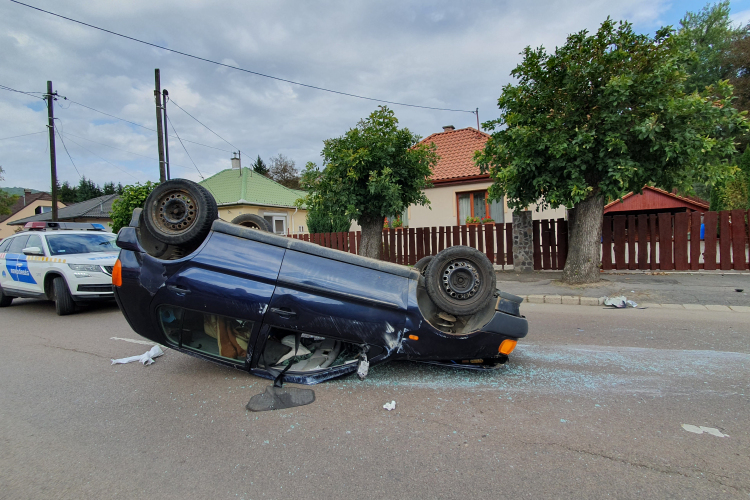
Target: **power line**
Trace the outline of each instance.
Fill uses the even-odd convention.
[[[123,169],[113,163],[94,153],[71,139],[67,139],[74,144],[87,151],[91,154],[111,165],[113,166],[124,173],[134,178],[134,179],[139,180],[139,178],[135,176]]]
[[[62,136],[59,131],[55,128],[54,130],[60,138],[62,144],[63,144],[65,151],[79,176],[79,178],[83,178],[82,177],[75,164],[71,156],[68,151]]]
[[[202,180],[205,180],[205,178],[200,171],[187,150],[184,145],[178,134],[171,121],[172,120],[168,118],[169,125],[171,125],[174,132],[187,155],[195,167],[195,168],[198,172]]]
[[[33,93],[29,92],[22,91],[0,84],[0,89],[23,94],[42,100],[46,100],[44,98],[39,96],[33,95]]]
[[[11,2],[76,23],[104,32],[130,40],[188,57],[221,66],[255,75],[304,87],[336,94],[377,102],[402,106],[443,111],[462,112],[474,114],[475,111],[425,106],[378,99],[334,90],[294,81],[265,74],[201,57],[169,48],[99,27],[58,14],[33,6],[24,3],[17,0],[11,0]]]
[[[215,135],[234,148],[238,150],[240,149],[235,146],[225,139],[199,120],[176,103],[173,99],[169,98],[172,103],[197,122],[210,131]]]
[[[0,138],[0,142],[1,140],[5,140],[22,137],[39,134],[48,132],[46,131],[42,131],[38,132],[20,135],[9,137],[4,138]]]
[[[128,120],[119,117],[99,110],[72,100],[66,97],[60,96],[64,99],[70,102],[99,113],[140,127],[153,132],[156,132],[156,130]],[[233,153],[230,151],[189,140],[185,139],[184,141],[187,142],[205,147],[229,153]]]

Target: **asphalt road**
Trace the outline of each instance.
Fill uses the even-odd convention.
[[[147,368],[137,363],[111,366],[109,359],[141,354],[150,347],[120,339],[143,340],[131,331],[115,306],[98,307],[73,316],[56,317],[53,304],[22,299],[0,312],[0,499],[156,498],[160,499],[359,498],[749,498],[750,483],[750,314],[665,310],[613,310],[594,307],[524,304],[531,330],[504,369],[490,373],[461,372],[410,363],[396,363],[374,367],[365,382],[348,378],[315,386],[317,400],[309,406],[254,414],[243,409],[250,397],[263,391],[269,382],[170,351]],[[681,424],[717,429],[725,437],[687,432]],[[396,409],[388,413],[382,405],[395,399]]]

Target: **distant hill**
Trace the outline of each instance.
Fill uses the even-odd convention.
[[[26,188],[20,187],[0,187],[0,190],[4,191],[10,194],[11,195],[18,195],[20,196],[24,194]],[[37,193],[41,191],[38,190],[31,189],[29,190],[33,193]]]

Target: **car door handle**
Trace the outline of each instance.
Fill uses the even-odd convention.
[[[181,295],[187,294],[191,292],[191,290],[187,288],[177,285],[167,285],[168,290]]]
[[[296,312],[293,311],[288,308],[271,308],[271,312],[275,313],[280,316],[287,319],[296,316]]]

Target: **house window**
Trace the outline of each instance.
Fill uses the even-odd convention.
[[[39,214],[48,213],[52,211],[52,207],[50,206],[39,206],[35,208],[35,214]]]
[[[504,222],[504,205],[502,199],[491,202],[487,199],[487,190],[467,192],[457,192],[456,195],[458,225],[466,225],[466,217],[477,217],[481,219],[489,215],[496,223],[500,223]]]
[[[271,226],[273,233],[281,235],[285,235],[287,231],[287,218],[286,214],[282,213],[268,213],[268,212],[264,214],[264,218]]]
[[[400,216],[402,224],[402,227],[408,227],[408,208],[403,210],[403,212]],[[393,222],[396,220],[397,216],[393,215],[395,216],[390,216],[385,218],[387,223],[389,227],[393,227]]]

